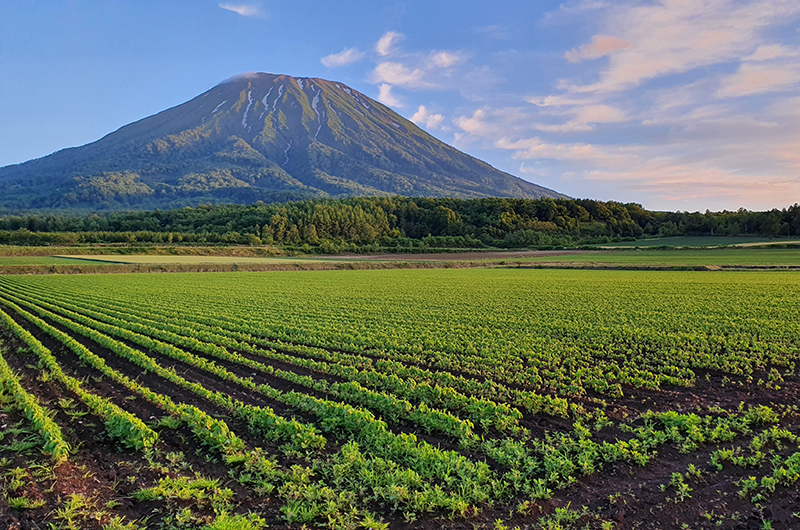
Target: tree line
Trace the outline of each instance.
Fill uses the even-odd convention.
[[[33,214],[0,216],[0,244],[59,245],[98,243],[209,244],[274,244],[318,249],[323,252],[360,249],[445,248],[541,248],[600,244],[621,239],[675,236],[728,236],[749,235],[767,237],[800,235],[800,206],[757,212],[745,210],[700,213],[650,211],[635,203],[606,202],[586,199],[520,199],[500,198],[468,199],[390,197],[372,198],[362,197],[336,200],[310,200],[280,204],[220,205],[164,210],[79,215],[71,214]]]

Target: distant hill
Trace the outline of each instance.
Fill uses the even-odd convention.
[[[0,168],[0,183],[3,187],[0,208],[7,210],[38,209],[110,210],[168,208],[202,204],[269,202],[308,198],[393,195],[468,198],[486,197],[563,198],[560,194],[498,170],[442,142],[383,105],[342,84],[321,79],[254,73],[237,76],[185,103],[123,127],[93,143],[63,150],[25,163]]]

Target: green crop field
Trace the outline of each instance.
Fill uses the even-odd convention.
[[[23,505],[57,527],[116,528],[238,528],[323,526],[333,528],[541,528],[545,529],[704,528],[796,528],[800,521],[800,380],[800,273],[791,271],[721,272],[493,269],[252,272],[0,277],[0,318],[5,328],[5,362],[0,365],[4,404],[18,420],[1,451],[7,504]],[[127,468],[109,487],[90,491],[46,512],[48,478],[35,473],[55,467],[76,474]]]

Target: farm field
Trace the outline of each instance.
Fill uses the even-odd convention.
[[[726,246],[736,245],[739,246],[748,246],[792,243],[796,244],[799,242],[796,237],[788,238],[778,238],[772,239],[764,237],[752,236],[676,236],[647,239],[641,239],[634,241],[624,241],[606,244],[607,247],[635,247],[640,248],[658,246],[681,247],[703,247]]]
[[[178,264],[233,263],[283,263],[315,258],[287,258],[265,257],[234,256],[182,255],[131,254],[127,255],[69,255],[59,256],[59,258],[77,260],[86,260],[104,263],[147,264],[157,264],[174,263]]]
[[[632,250],[602,251],[554,257],[541,257],[523,258],[518,261],[526,261],[542,263],[591,263],[615,265],[648,266],[732,266],[755,267],[800,267],[800,249],[750,248],[718,248],[712,249],[650,250]]]
[[[76,265],[88,263],[87,259],[80,258],[69,256],[0,256],[0,267],[24,265]],[[88,258],[93,261],[95,258]],[[96,263],[102,263],[98,261]]]
[[[5,513],[0,509],[0,526],[12,518],[22,529],[46,522],[57,528],[256,528],[269,527],[521,529],[796,528],[800,525],[800,385],[800,273],[789,271],[706,272],[494,269],[370,270],[0,277],[0,321],[5,329],[0,377],[4,427],[1,452]]]

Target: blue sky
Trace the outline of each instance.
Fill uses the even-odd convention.
[[[258,2],[180,1],[8,1],[0,3],[0,166],[43,156],[61,148],[88,143],[126,124],[191,99],[226,78],[251,70],[339,80],[386,104],[441,139],[508,172],[575,197],[638,202],[653,210],[766,209],[800,202],[800,2],[794,0],[530,1],[350,1],[322,2],[267,0]]]

